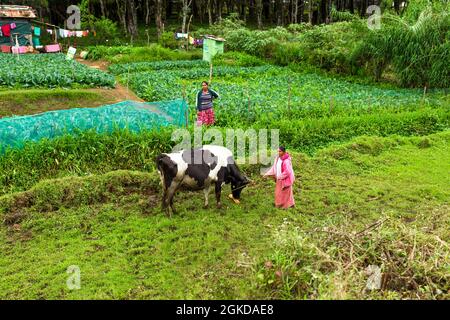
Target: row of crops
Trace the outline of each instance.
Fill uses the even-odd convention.
[[[421,89],[391,89],[353,83],[313,74],[304,74],[294,73],[290,69],[266,65],[255,67],[218,66],[214,68],[212,88],[219,92],[221,97],[215,104],[215,110],[218,120],[217,124],[223,126],[253,124],[257,121],[269,124],[274,120],[289,119],[320,118],[332,116],[347,116],[380,113],[395,113],[416,110],[427,106],[442,107],[449,103],[448,98],[437,90],[424,96]],[[128,65],[117,65],[110,68],[120,75],[120,80],[128,85],[142,98],[149,101],[169,100],[186,96],[192,111],[195,111],[195,101],[196,93],[201,87],[201,81],[209,80],[210,72],[209,66],[200,61],[184,61],[170,62],[165,61],[154,63],[135,63]],[[191,112],[191,116],[195,117],[195,112]]]
[[[72,87],[76,86],[95,87],[115,87],[115,78],[110,74],[91,68],[72,60],[67,61],[64,54],[36,54],[20,55],[0,54],[0,86],[29,88],[27,87]]]

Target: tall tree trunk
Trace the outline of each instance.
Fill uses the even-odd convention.
[[[308,23],[311,24],[312,24],[313,20],[312,22],[313,16],[313,0],[308,0]]]
[[[302,23],[303,22],[304,8],[305,4],[304,0],[299,0],[301,1],[300,8],[300,16],[299,23]]]
[[[136,5],[135,0],[127,0],[128,6],[127,15],[128,13],[128,28],[129,34],[131,34],[133,38],[138,36],[137,13]]]
[[[102,17],[106,17],[105,9],[104,0],[99,0],[101,9],[101,13]]]
[[[192,0],[182,0],[182,33],[185,33],[186,27],[187,18],[190,11],[190,7],[192,3]]]
[[[157,31],[157,34],[158,40],[160,39],[163,31],[162,20],[162,0],[155,0],[156,2],[155,19]]]
[[[124,30],[124,33],[127,34],[128,30],[127,31],[126,14],[126,1],[122,0],[116,0],[117,9],[117,13],[119,20],[121,23]]]
[[[145,21],[147,27],[150,23],[150,0],[145,0],[146,2],[146,12]]]
[[[217,19],[220,23],[222,20],[222,10],[223,4],[222,0],[216,0],[216,9]]]
[[[294,8],[293,23],[296,24],[298,23],[298,0],[294,0]]]
[[[275,5],[276,3],[276,12],[277,22],[277,26],[281,26],[283,23],[283,0],[276,0]]]
[[[327,23],[331,23],[332,21],[331,11],[332,9],[332,0],[328,0],[327,16],[328,21],[327,22]]]
[[[258,29],[262,29],[263,27],[262,17],[263,9],[263,0],[256,0],[256,11],[257,21]]]
[[[207,5],[208,17],[209,25],[211,26],[213,24],[212,13],[212,3],[211,5],[212,0],[208,0]]]

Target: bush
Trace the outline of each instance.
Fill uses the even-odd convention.
[[[173,32],[164,32],[161,36],[160,41],[159,39],[159,44],[165,48],[176,49],[180,46],[180,41],[176,40]]]
[[[115,39],[119,36],[119,33],[117,23],[112,21],[111,20],[104,17],[103,17],[99,19],[97,19],[94,23],[94,28],[96,31],[98,39],[96,39],[102,42],[104,42]]]
[[[235,51],[232,51],[217,55],[213,58],[213,65],[223,65],[234,66],[249,67],[265,65],[266,63],[264,60],[248,54]]]
[[[360,65],[367,65],[369,70],[373,73],[378,81],[386,69],[391,65],[400,85],[408,87],[450,87],[450,81],[450,40],[450,16],[447,11],[434,12],[430,6],[421,13],[414,25],[409,25],[407,21],[396,16],[390,15],[383,15],[383,29],[369,31],[365,42],[361,42],[355,54]]]

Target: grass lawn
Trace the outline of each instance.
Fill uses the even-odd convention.
[[[89,107],[95,107],[106,104],[111,104],[116,102],[115,98],[112,94],[113,90],[101,89],[13,89],[0,90],[0,117],[9,117],[15,115],[27,115],[56,110]]]
[[[222,195],[226,208],[203,209],[203,193],[179,193],[174,199],[180,214],[168,219],[159,209],[158,178],[156,172],[115,171],[106,174],[42,181],[29,191],[0,197],[0,276],[0,299],[221,299],[386,298],[449,298],[450,191],[448,187],[450,167],[450,135],[447,131],[422,138],[377,137],[360,137],[348,143],[326,148],[313,157],[298,153],[292,153],[297,180],[295,187],[296,208],[287,211],[275,209],[273,205],[274,182],[258,178],[256,167],[246,168],[257,184],[244,190],[241,205],[237,206],[226,199],[229,189],[227,185]],[[382,291],[365,291],[368,265],[376,265],[382,269]],[[81,272],[81,290],[67,290],[67,267],[77,265]]]

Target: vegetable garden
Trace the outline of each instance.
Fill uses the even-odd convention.
[[[20,55],[22,56],[0,53],[0,86],[29,88],[32,87],[47,87],[51,88],[60,87],[74,87],[78,86],[91,87],[114,87],[115,83],[114,77],[104,72],[90,68],[75,61],[67,61],[64,54],[50,54]]]

